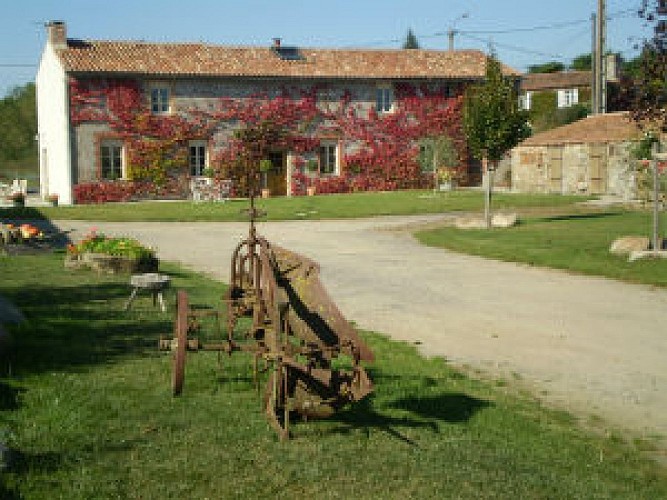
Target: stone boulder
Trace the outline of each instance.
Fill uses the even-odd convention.
[[[628,256],[633,252],[641,252],[649,250],[651,245],[648,237],[640,236],[624,236],[615,240],[611,245],[609,250],[611,254],[619,256]]]
[[[477,216],[462,216],[456,218],[454,222],[455,227],[459,229],[486,229],[486,223],[483,217]],[[504,214],[500,213],[492,214],[491,226],[494,228],[507,228],[512,227],[517,224],[517,214],[515,213]]]

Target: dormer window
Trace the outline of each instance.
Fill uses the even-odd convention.
[[[379,114],[388,113],[392,111],[393,107],[393,102],[394,98],[392,86],[388,85],[382,85],[377,87],[376,92],[376,109]]]
[[[150,99],[151,113],[156,114],[165,114],[169,113],[170,106],[169,108],[170,93],[168,87],[164,86],[153,86],[150,91]]]

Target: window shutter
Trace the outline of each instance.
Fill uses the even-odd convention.
[[[565,91],[563,90],[558,90],[557,99],[557,104],[558,108],[562,108],[566,106],[566,98]]]

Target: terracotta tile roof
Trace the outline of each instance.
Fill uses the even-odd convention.
[[[640,132],[637,126],[631,120],[627,111],[590,116],[570,124],[537,134],[523,141],[519,146],[538,146],[551,145],[619,142],[639,137]]]
[[[171,76],[298,77],[307,78],[351,78],[394,79],[447,78],[477,79],[485,75],[485,53],[473,50],[442,51],[426,50],[354,50],[299,48],[300,60],[284,60],[271,47],[234,47],[187,43],[159,43],[86,41],[68,40],[68,48],[58,51],[66,71],[74,73],[92,73],[137,74]],[[519,76],[518,72],[504,65],[505,74]]]
[[[551,90],[573,88],[590,87],[592,78],[590,71],[570,71],[566,72],[526,74],[522,76],[520,88],[521,91],[532,91]]]

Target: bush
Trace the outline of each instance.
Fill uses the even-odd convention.
[[[105,181],[77,184],[73,190],[75,204],[95,204],[111,202],[125,202],[146,199],[186,199],[189,189],[185,184],[185,179],[175,179],[169,179],[164,185],[157,185],[153,183],[144,181]]]

